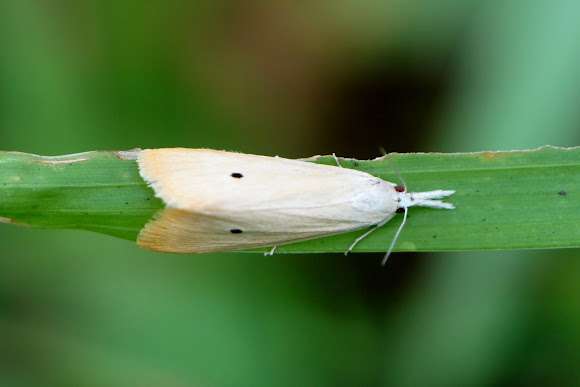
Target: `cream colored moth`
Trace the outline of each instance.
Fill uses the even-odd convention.
[[[352,243],[346,253],[373,231],[388,222],[400,208],[404,211],[404,217],[385,258],[392,249],[406,219],[408,207],[417,206],[453,210],[453,205],[439,200],[454,194],[452,190],[439,190],[424,192],[406,192],[405,188],[363,172],[341,167],[337,159],[337,166],[321,165],[305,161],[204,149],[169,148],[139,151],[137,158],[140,174],[166,206],[140,233],[137,243],[142,247],[163,252],[190,253],[219,252],[269,246],[273,246],[272,253],[277,245],[372,227]]]

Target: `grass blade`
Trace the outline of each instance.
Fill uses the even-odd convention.
[[[580,247],[580,148],[543,147],[539,149],[507,152],[393,154],[371,161],[341,159],[342,166],[365,171],[392,182],[399,182],[398,173],[403,177],[410,191],[452,189],[458,192],[448,200],[458,207],[450,211],[415,208],[410,209],[408,223],[394,251],[447,251],[563,248]],[[0,219],[7,223],[24,224],[36,227],[92,230],[134,241],[143,226],[163,206],[139,175],[135,161],[123,156],[123,152],[95,152],[59,157],[46,157],[14,152],[0,152]],[[278,251],[290,253],[343,252],[361,231],[278,247]],[[358,245],[355,251],[385,252],[402,217],[398,216]],[[331,156],[309,158],[313,162],[335,164]]]

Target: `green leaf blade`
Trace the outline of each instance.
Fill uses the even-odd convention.
[[[81,229],[94,231],[131,240],[135,240],[142,227],[162,205],[138,174],[135,162],[131,160],[125,160],[116,152],[92,152],[62,157],[45,157],[13,152],[0,152],[0,216],[13,223],[45,228]]]
[[[342,166],[358,169],[399,184],[401,175],[410,191],[425,191],[439,189],[451,189],[457,192],[447,200],[457,207],[453,210],[440,210],[421,208],[410,208],[408,222],[394,251],[447,251],[564,248],[580,247],[580,148],[543,147],[539,149],[507,152],[393,154],[371,161],[341,159]],[[45,228],[62,228],[90,230],[134,241],[141,229],[163,206],[139,175],[135,161],[121,157],[119,152],[92,152],[55,158],[0,151],[0,215],[3,221]],[[281,246],[277,251],[285,253],[344,252],[356,237],[364,231],[359,231]],[[361,242],[354,251],[385,252],[402,218],[397,215],[393,220]],[[334,165],[333,157],[315,157],[307,161]]]

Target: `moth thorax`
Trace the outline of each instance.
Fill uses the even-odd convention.
[[[374,180],[370,186],[362,192],[361,192],[354,198],[353,203],[356,208],[362,211],[375,214],[383,214],[388,215],[394,213],[397,208],[397,197],[392,185],[382,180]]]

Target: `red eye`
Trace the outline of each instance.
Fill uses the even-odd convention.
[[[406,190],[405,186],[398,185],[394,187],[395,191],[398,192],[405,192]]]

